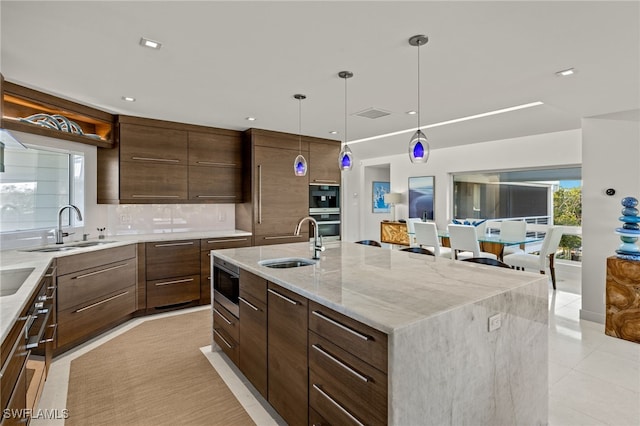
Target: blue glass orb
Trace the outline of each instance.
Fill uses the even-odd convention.
[[[294,172],[296,176],[305,176],[307,172],[307,164],[306,160],[302,155],[298,155],[294,161]]]
[[[640,224],[636,223],[624,223],[622,227],[627,230],[640,230]]]
[[[339,155],[338,161],[340,170],[345,171],[350,171],[353,166],[353,156],[352,152],[346,144]]]
[[[637,206],[638,204],[638,199],[637,199],[633,197],[626,197],[621,200],[621,204],[625,207],[630,207],[632,208]]]
[[[626,207],[621,210],[622,214],[626,216],[637,216],[639,212],[638,209],[631,207]]]
[[[430,152],[430,148],[426,137],[421,130],[417,130],[413,135],[410,141],[409,148],[409,156],[412,163],[426,163],[429,157]]]

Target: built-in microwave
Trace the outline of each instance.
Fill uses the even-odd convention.
[[[215,302],[219,303],[238,318],[239,316],[239,269],[237,265],[232,264],[214,256],[213,263],[213,295]]]
[[[310,214],[322,213],[325,212],[339,210],[340,208],[340,185],[316,184],[310,184],[309,191],[309,210]]]

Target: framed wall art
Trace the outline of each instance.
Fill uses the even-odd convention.
[[[423,220],[434,220],[434,206],[435,192],[434,188],[435,180],[435,176],[425,176],[423,177],[409,177],[408,185],[409,191],[408,196],[409,206],[409,218],[420,218]]]
[[[390,204],[386,204],[384,200],[384,195],[390,192],[390,182],[373,181],[372,186],[372,209],[373,213],[390,213]]]

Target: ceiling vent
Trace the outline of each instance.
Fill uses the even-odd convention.
[[[368,109],[352,114],[354,115],[367,118],[374,119],[375,119],[386,116],[391,114],[391,113],[383,110],[372,108],[368,108]]]

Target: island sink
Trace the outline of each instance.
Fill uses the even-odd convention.
[[[279,269],[288,268],[292,268],[312,265],[316,263],[316,261],[310,259],[302,258],[279,258],[275,259],[262,260],[258,262],[259,265],[264,266],[271,268],[281,268]]]
[[[28,277],[34,270],[34,268],[22,268],[18,269],[0,270],[0,297],[15,294]]]

